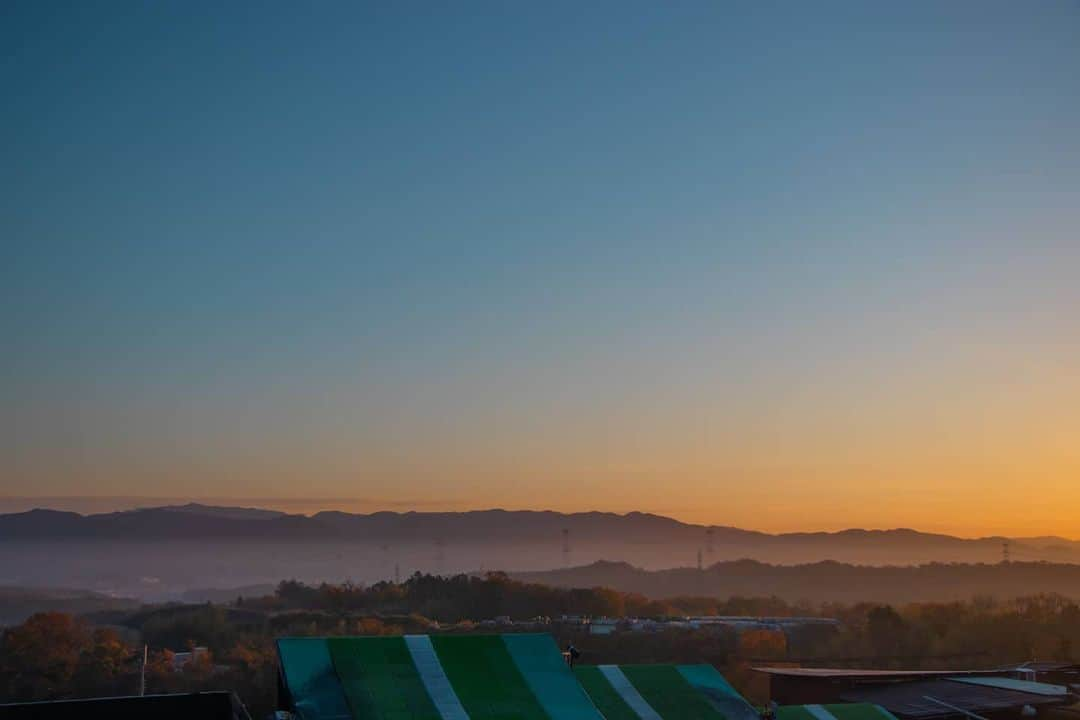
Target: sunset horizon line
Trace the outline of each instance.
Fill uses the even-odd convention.
[[[1031,534],[1000,532],[966,533],[909,524],[879,525],[846,525],[823,523],[817,526],[806,526],[799,529],[769,529],[729,523],[707,522],[681,517],[676,513],[638,508],[623,510],[593,508],[577,510],[562,510],[551,507],[497,506],[477,506],[449,501],[401,501],[354,498],[240,497],[208,496],[64,495],[20,496],[0,496],[0,515],[42,510],[74,513],[84,516],[193,505],[226,509],[278,512],[311,518],[322,512],[339,512],[359,516],[372,515],[378,513],[417,514],[505,512],[551,513],[565,516],[599,514],[620,516],[648,515],[674,521],[684,525],[705,528],[726,528],[775,536],[803,534],[841,534],[847,532],[892,532],[907,531],[927,535],[940,535],[965,540],[982,540],[1004,538],[1015,540],[1054,539],[1078,543],[1080,539],[1057,533]],[[305,506],[307,510],[289,510],[289,506]],[[371,505],[370,509],[354,509],[358,505]],[[85,505],[79,509],[71,509],[79,505]]]

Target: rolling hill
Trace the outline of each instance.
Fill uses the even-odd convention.
[[[887,603],[969,600],[977,595],[1005,599],[1042,593],[1054,593],[1080,599],[1080,565],[1018,562],[990,564],[933,563],[919,566],[864,566],[828,561],[802,565],[772,565],[749,560],[717,563],[700,571],[695,568],[677,568],[653,571],[641,569],[624,562],[602,562],[560,570],[514,573],[516,579],[560,587],[607,587],[659,599],[682,595],[723,597],[738,596],[751,597],[776,596],[793,603],[798,601],[852,603],[873,601]]]
[[[905,529],[773,534],[724,526],[706,527],[646,513],[574,513],[492,510],[464,512],[380,512],[360,515],[327,510],[310,516],[244,508],[228,508],[191,504],[87,515],[43,509],[0,515],[0,573],[9,585],[28,587],[85,587],[95,591],[150,600],[181,599],[185,592],[272,584],[289,577],[311,582],[352,580],[367,583],[424,572],[445,574],[499,569],[513,572],[546,571],[603,560],[624,561],[645,572],[695,565],[699,552],[706,565],[750,559],[774,566],[806,565],[828,560],[850,565],[911,566],[938,563],[995,563],[1001,560],[1003,537],[969,539]],[[1080,543],[1063,538],[1009,539],[1014,560],[1080,564]],[[563,529],[568,532],[570,551],[563,553]]]

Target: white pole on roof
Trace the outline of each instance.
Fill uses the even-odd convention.
[[[146,669],[148,653],[148,645],[144,643],[144,651],[143,653],[140,671],[140,679],[139,696],[144,696],[146,691]]]

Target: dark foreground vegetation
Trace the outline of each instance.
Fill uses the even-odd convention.
[[[736,685],[756,698],[749,664],[764,661],[793,661],[805,664],[886,667],[985,667],[1032,659],[1080,660],[1080,605],[1058,595],[1038,595],[1001,602],[987,597],[952,603],[916,603],[895,607],[879,604],[791,604],[777,598],[730,597],[726,599],[686,596],[657,601],[604,588],[562,589],[520,582],[499,574],[445,578],[417,574],[402,584],[308,586],[294,581],[283,581],[272,596],[235,598],[230,604],[144,606],[135,610],[110,610],[75,616],[60,612],[40,613],[4,631],[0,645],[0,701],[134,694],[138,688],[143,643],[149,647],[146,677],[148,692],[235,689],[256,717],[263,717],[275,703],[275,659],[273,638],[286,635],[400,634],[409,632],[550,631],[562,645],[572,640],[584,653],[585,662],[710,662],[722,669]],[[839,627],[811,626],[787,631],[673,628],[655,632],[621,632],[605,637],[589,635],[585,626],[560,619],[563,615],[656,617],[712,615],[821,616],[839,619]],[[208,649],[180,667],[175,654],[196,646]]]

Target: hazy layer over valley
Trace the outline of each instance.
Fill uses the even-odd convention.
[[[719,526],[708,528],[650,514],[515,512],[498,510],[457,513],[375,513],[366,516],[327,511],[308,516],[249,509],[188,505],[92,515],[39,510],[0,516],[0,573],[4,584],[25,587],[70,587],[146,599],[180,598],[194,590],[269,586],[287,577],[312,582],[372,582],[406,577],[414,572],[449,573],[500,570],[519,572],[554,570],[602,561],[624,562],[644,570],[696,567],[699,553],[704,566],[747,558],[778,566],[828,561],[865,565],[913,565],[936,562],[995,563],[1001,560],[1005,538],[965,539],[906,530],[771,534]],[[1061,538],[1009,539],[1010,556],[1017,561],[1080,562],[1080,544]],[[577,583],[627,585],[624,579],[591,572],[574,577]],[[538,575],[544,582],[563,582],[565,575]],[[692,583],[670,593],[695,591]]]

